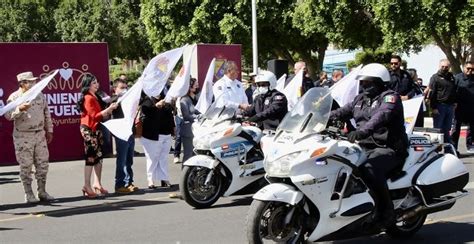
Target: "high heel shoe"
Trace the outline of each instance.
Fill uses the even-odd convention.
[[[105,188],[101,187],[100,188],[98,187],[94,187],[94,189],[96,193],[101,195],[105,195],[109,193]]]
[[[98,197],[97,196],[97,194],[93,191],[88,191],[84,186],[82,189],[83,196],[90,199]]]

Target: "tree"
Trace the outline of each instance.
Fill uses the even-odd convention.
[[[325,51],[328,45],[328,40],[318,32],[305,35],[297,28],[293,22],[293,15],[297,2],[290,0],[283,0],[279,1],[257,1],[257,25],[259,58],[260,62],[264,60],[275,58],[283,58],[289,61],[292,66],[296,61],[301,60],[305,61],[309,70],[310,75],[314,77],[316,72],[321,69]],[[244,54],[246,55],[246,59],[250,60],[251,48],[251,1],[239,0],[235,4],[235,12],[228,13],[219,24],[227,42],[233,42],[244,43],[247,50]]]
[[[382,44],[382,33],[375,24],[373,18],[373,13],[370,12],[366,1],[298,1],[293,16],[293,25],[301,31],[304,36],[315,36],[319,37],[321,43],[330,43],[335,46],[342,49],[370,48],[374,50]],[[320,56],[319,62],[321,67],[327,45],[319,45],[318,56]]]
[[[432,0],[401,2],[385,1],[373,1],[372,5],[376,20],[380,24],[384,37],[384,46],[389,49],[406,52],[412,50],[419,51],[424,44],[434,41],[445,54],[452,65],[453,72],[457,73],[461,72],[460,66],[464,64],[468,59],[472,57],[474,38],[474,27],[472,19],[472,15],[474,8],[474,2],[463,0]]]
[[[200,42],[215,43],[242,43],[244,63],[250,63],[252,55],[251,22],[251,2],[246,0],[228,1],[215,1],[205,0],[203,1],[180,1],[174,2],[156,1],[145,1],[142,5],[141,18],[145,25],[148,38],[155,52],[159,52],[188,43]],[[302,35],[300,30],[293,26],[292,16],[296,1],[290,0],[282,0],[274,2],[262,1],[257,2],[259,46],[259,62],[274,58],[286,58],[291,64],[300,59],[306,61],[311,72],[321,69],[325,49],[328,44],[328,40],[318,33],[314,35]]]
[[[349,69],[357,66],[361,64],[365,65],[371,63],[380,63],[386,65],[388,69],[389,67],[388,61],[390,61],[393,52],[388,50],[380,49],[373,50],[371,49],[366,49],[361,52],[358,52],[355,56],[355,60],[350,60],[352,61],[347,62],[347,68]]]
[[[41,1],[0,1],[0,42],[28,42],[51,41],[60,41],[59,37],[55,32],[53,15],[49,14],[55,9],[58,4],[58,0],[45,0]]]
[[[61,2],[54,12],[54,17],[56,25],[56,29],[62,41],[67,42],[107,42],[109,45],[109,53],[111,57],[115,57],[117,53],[116,43],[117,43],[114,29],[116,28],[116,23],[111,17],[111,7],[107,1],[69,0],[71,1],[61,1]]]
[[[149,42],[155,53],[157,53],[181,46],[189,42],[194,42],[193,38],[191,38],[191,34],[189,24],[193,18],[194,11],[198,5],[195,1],[178,1],[174,2],[170,1],[144,1],[141,6],[141,12],[140,17],[145,27],[145,31]],[[215,33],[207,33],[211,35]]]
[[[114,23],[111,25],[114,27],[113,32],[117,57],[130,60],[137,60],[140,58],[146,59],[152,56],[152,49],[148,42],[144,26],[140,19],[140,0],[113,0],[111,6],[111,19]]]

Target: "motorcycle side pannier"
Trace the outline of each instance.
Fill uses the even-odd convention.
[[[413,180],[423,193],[426,199],[431,199],[461,190],[465,187],[469,180],[469,173],[462,161],[453,155],[451,154],[446,154],[434,158],[424,164],[414,176]]]

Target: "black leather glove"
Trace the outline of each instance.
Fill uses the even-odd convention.
[[[360,140],[366,138],[367,136],[366,134],[360,131],[356,131],[358,130],[354,131],[353,131],[349,133],[347,137],[349,142],[353,143],[357,140]]]
[[[253,116],[247,119],[249,120],[246,121],[256,123],[258,121],[258,117],[257,116]]]

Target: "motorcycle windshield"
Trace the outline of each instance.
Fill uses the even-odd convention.
[[[203,116],[205,118],[208,120],[215,121],[220,121],[228,119],[234,117],[236,113],[237,112],[235,108],[229,107],[224,105],[225,103],[221,101],[223,99],[216,99],[216,101],[211,104],[211,105]]]
[[[277,130],[283,130],[289,133],[302,133],[300,134],[319,133],[325,129],[329,118],[333,100],[330,91],[327,87],[316,87],[308,90],[300,100],[296,104],[292,110],[288,112],[280,124]]]

